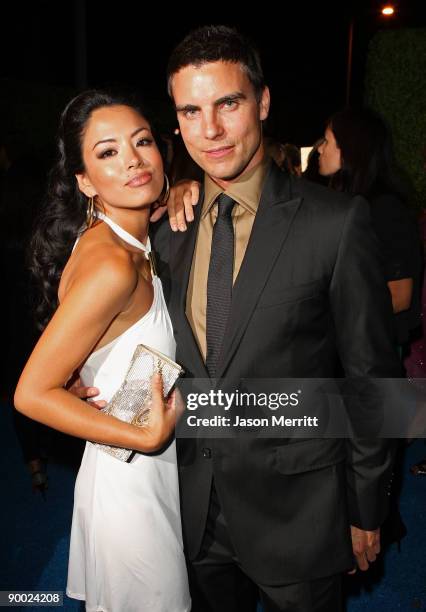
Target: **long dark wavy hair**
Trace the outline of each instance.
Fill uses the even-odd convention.
[[[393,193],[403,198],[406,194],[395,165],[391,132],[381,117],[370,109],[346,109],[336,113],[327,121],[327,125],[333,133],[337,144],[341,151],[342,165],[341,169],[333,175],[330,181],[330,186],[336,190],[362,195],[368,198],[377,195],[387,193]]]
[[[75,175],[85,172],[82,153],[82,141],[87,124],[93,112],[99,108],[118,105],[126,105],[136,110],[149,121],[145,111],[132,95],[118,95],[104,91],[88,90],[78,95],[69,102],[61,115],[57,140],[58,157],[49,174],[46,194],[34,230],[29,251],[30,269],[34,277],[36,289],[39,293],[35,309],[35,316],[38,327],[42,330],[47,324],[58,304],[58,290],[60,278],[65,265],[71,253],[75,240],[85,227],[88,201],[85,195],[80,192]]]

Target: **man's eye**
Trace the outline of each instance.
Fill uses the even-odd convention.
[[[221,108],[225,110],[234,110],[237,108],[238,104],[237,100],[224,100],[221,105]]]
[[[185,111],[184,112],[184,116],[189,119],[191,119],[195,117],[197,113],[197,110],[195,109],[189,109]]]

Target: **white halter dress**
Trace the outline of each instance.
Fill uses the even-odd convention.
[[[191,608],[182,542],[175,441],[164,452],[151,456],[137,453],[130,463],[125,463],[107,454],[88,441],[76,481],[68,573],[67,596],[86,601],[87,612],[186,612]],[[116,339],[91,354],[81,369],[80,376],[84,385],[98,387],[103,395],[99,399],[110,400],[122,382],[137,344],[142,343],[158,350],[174,359],[175,345],[170,318],[166,307],[160,279],[153,275],[154,299],[149,311]],[[149,240],[147,247],[104,215],[99,215],[123,240],[145,251],[146,257],[150,251]]]

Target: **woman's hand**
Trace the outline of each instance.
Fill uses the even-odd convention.
[[[163,447],[171,435],[177,422],[185,409],[185,405],[179,392],[175,389],[166,400],[163,396],[163,382],[160,374],[154,374],[151,381],[152,397],[152,401],[148,424],[143,426],[137,434],[138,439],[134,445],[134,449],[143,452],[153,452]],[[106,406],[107,402],[103,400],[96,400],[90,399],[100,394],[100,390],[95,387],[88,387],[82,386],[79,377],[67,390],[80,399],[86,400],[92,405],[100,409]]]
[[[169,216],[169,221],[171,228],[174,232],[179,231],[186,231],[187,227],[187,223],[194,220],[193,207],[198,203],[200,191],[200,182],[185,179],[178,182],[170,189],[170,193],[167,202],[158,206],[154,211],[150,218],[151,223],[157,221],[164,215],[167,209]]]
[[[161,374],[155,373],[151,379],[152,399],[148,422],[147,424],[140,428],[140,445],[134,449],[143,452],[153,452],[159,450],[164,447],[174,430],[177,421],[180,417],[184,409],[184,405],[176,391],[173,392],[167,400],[163,395],[163,382]]]

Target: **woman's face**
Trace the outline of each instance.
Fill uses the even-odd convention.
[[[107,213],[110,208],[138,208],[145,207],[157,200],[162,190],[164,177],[162,159],[151,132],[148,122],[133,108],[122,105],[100,107],[92,113],[83,136],[82,149],[85,172],[76,176],[80,190],[88,197],[97,196]]]
[[[324,140],[318,148],[319,156],[319,173],[323,176],[331,176],[341,169],[342,164],[341,157],[341,151],[337,144],[333,133],[329,126],[325,131]]]

